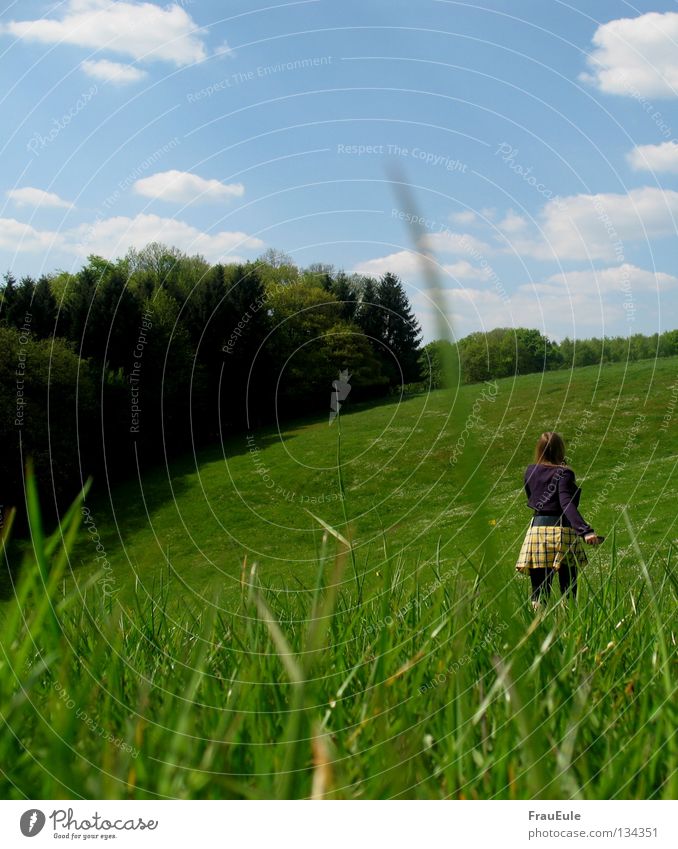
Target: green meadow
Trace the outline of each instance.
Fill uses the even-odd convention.
[[[51,537],[43,531],[33,478],[26,479],[32,540],[2,615],[0,767],[4,793],[11,798],[674,798],[678,789],[676,667],[678,572],[675,565],[678,360],[673,358],[552,372],[402,397],[368,407],[346,403],[337,422],[321,416],[258,431],[185,457],[107,491],[100,484],[74,505]],[[576,605],[562,605],[557,591],[544,613],[535,617],[528,604],[527,580],[514,574],[514,563],[529,519],[521,479],[539,433],[546,429],[562,432],[582,490],[581,512],[607,542],[590,552]]]
[[[607,535],[620,518],[620,508],[626,504],[643,531],[638,540],[648,553],[676,537],[675,502],[678,486],[672,472],[678,453],[676,384],[678,359],[584,368],[460,387],[460,398],[442,389],[366,408],[352,409],[349,396],[340,419],[341,441],[338,447],[338,424],[329,425],[329,416],[248,434],[160,469],[87,502],[109,560],[116,587],[123,593],[138,583],[147,588],[168,569],[177,582],[176,592],[188,599],[212,592],[238,592],[244,556],[266,584],[293,591],[314,582],[318,549],[323,530],[312,513],[351,539],[356,559],[372,583],[386,547],[411,562],[439,560],[457,564],[484,543],[470,532],[468,519],[474,512],[474,495],[480,498],[507,583],[529,518],[522,486],[523,469],[531,460],[535,441],[543,429],[559,430],[568,442],[568,457],[582,487],[582,512],[596,529]],[[71,560],[76,580],[88,577],[99,564],[85,528]],[[455,453],[474,455],[471,463],[450,462]],[[337,449],[341,450],[342,496],[337,471]],[[604,548],[594,555],[595,562],[607,559]],[[463,410],[460,422],[454,406]],[[675,420],[663,422],[675,410]]]

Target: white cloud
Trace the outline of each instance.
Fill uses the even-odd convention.
[[[426,234],[420,239],[420,246],[436,253],[469,255],[477,257],[492,252],[491,246],[469,234],[446,231],[438,233]]]
[[[528,223],[526,219],[515,212],[514,210],[510,209],[498,225],[499,229],[506,233],[515,233],[520,232],[526,229]]]
[[[0,223],[0,248],[12,253],[33,252],[43,252],[60,243],[61,237],[59,233],[48,231],[40,231],[25,223],[13,219],[1,218]]]
[[[71,250],[79,255],[98,254],[108,258],[123,255],[129,247],[141,248],[150,242],[157,241],[176,247],[188,253],[200,253],[210,261],[237,261],[236,257],[227,255],[234,249],[244,250],[261,248],[265,245],[260,239],[249,236],[242,232],[223,231],[214,233],[205,233],[182,221],[149,214],[140,214],[132,218],[119,216],[82,226],[72,234]]]
[[[102,60],[86,60],[82,62],[81,67],[86,74],[98,80],[118,85],[122,85],[137,82],[146,77],[146,72],[132,66],[109,61],[102,58]]]
[[[137,194],[150,198],[184,203],[226,200],[244,195],[244,186],[238,183],[234,184],[225,184],[215,179],[205,179],[189,172],[184,172],[176,170],[169,170],[138,180],[134,185],[133,189]]]
[[[413,251],[405,250],[365,261],[355,266],[354,271],[357,273],[375,277],[380,277],[386,273],[391,272],[406,280],[422,274],[423,268],[428,261],[426,254],[419,254]],[[486,279],[488,275],[487,271],[477,267],[465,260],[461,260],[451,264],[434,264],[434,270],[448,275],[454,279]]]
[[[427,261],[424,256],[408,250],[404,250],[384,256],[364,261],[355,266],[355,272],[369,276],[379,277],[390,271],[400,277],[405,278],[421,273],[422,265]]]
[[[631,150],[627,156],[628,161],[634,169],[658,172],[678,173],[678,144],[674,140],[656,145],[645,145],[637,146]]]
[[[159,241],[178,248],[190,254],[201,253],[208,261],[241,262],[241,255],[231,254],[232,250],[247,251],[264,247],[264,242],[243,232],[224,231],[205,233],[183,221],[151,215],[140,214],[133,218],[121,216],[101,220],[58,232],[40,231],[29,225],[14,219],[0,219],[0,248],[13,252],[44,252],[50,249],[83,257],[94,253],[109,259],[124,255],[130,247],[141,248],[153,241]]]
[[[453,213],[449,215],[449,219],[452,223],[463,226],[473,224],[476,222],[477,218],[476,214],[472,211],[461,211],[463,212]]]
[[[473,265],[465,260],[461,260],[451,264],[447,264],[442,267],[445,272],[456,279],[474,279],[479,280],[488,278],[490,273],[487,265],[484,269]]]
[[[560,338],[566,335],[586,336],[608,334],[625,334],[630,330],[628,304],[632,304],[637,315],[653,313],[655,298],[645,297],[659,289],[662,295],[678,288],[678,277],[662,272],[653,272],[628,264],[620,266],[552,275],[544,280],[520,285],[510,295],[508,302],[494,288],[456,287],[443,290],[443,299],[458,336],[477,330],[489,330],[495,327],[537,327],[550,336]],[[412,298],[417,315],[427,329],[430,337],[438,334],[429,292],[421,292]]]
[[[32,187],[25,187],[21,188],[8,190],[6,194],[17,206],[64,208],[73,208],[73,204],[61,198],[56,194]]]
[[[550,200],[542,209],[533,225],[510,209],[499,224],[504,251],[544,261],[602,261],[621,265],[627,260],[634,245],[676,235],[678,228],[678,192],[654,187],[641,187],[625,194],[605,193],[594,195],[583,194]],[[457,279],[492,279],[493,273],[487,258],[498,253],[500,247],[488,245],[470,234],[447,232],[426,234],[419,240],[422,251],[430,250],[439,262],[447,255],[456,255],[460,261],[439,266],[448,274]],[[357,272],[378,276],[390,270],[404,277],[421,273],[422,258],[414,252],[406,250],[362,262],[356,268]]]
[[[593,195],[584,194],[555,199],[546,203],[539,216],[541,234],[505,236],[512,251],[540,259],[579,260],[618,260],[623,259],[625,243],[638,242],[675,234],[678,217],[678,192],[651,187],[641,187],[624,194],[604,193]]]
[[[678,285],[678,278],[663,272],[652,272],[627,263],[617,266],[601,269],[589,269],[555,274],[547,278],[543,283],[527,284],[519,287],[519,292],[538,292],[561,296],[568,293],[589,295],[593,294],[605,296],[615,293],[622,293],[626,289],[632,294],[640,294],[646,291],[655,291],[658,287],[662,289]]]
[[[61,16],[21,21],[11,21],[1,26],[3,31],[20,39],[46,44],[68,44],[91,49],[105,49],[140,60],[164,60],[182,66],[205,60],[207,53],[201,31],[191,17],[180,5],[174,4],[162,7],[150,2],[136,2],[125,0],[113,3],[106,0],[68,0]]]
[[[234,58],[236,54],[234,50],[230,46],[226,40],[225,40],[215,48],[213,52],[215,56]]]
[[[598,27],[593,37],[594,48],[588,58],[591,73],[582,74],[580,78],[596,85],[602,92],[636,97],[678,97],[678,13],[672,12],[661,13],[651,12],[638,17],[613,20]]]

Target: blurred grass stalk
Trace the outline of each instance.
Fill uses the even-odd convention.
[[[0,790],[6,798],[626,798],[675,798],[676,786],[675,634],[671,631],[678,596],[670,569],[658,584],[655,561],[632,579],[627,557],[625,585],[620,588],[618,571],[609,571],[578,614],[554,607],[546,618],[534,619],[514,585],[503,592],[515,605],[517,644],[507,641],[508,628],[488,641],[500,620],[494,597],[482,592],[485,576],[446,575],[422,596],[418,585],[405,593],[399,564],[384,575],[384,589],[355,607],[354,593],[340,588],[351,544],[326,530],[313,591],[290,593],[263,587],[253,568],[239,608],[225,614],[217,597],[208,611],[182,603],[171,608],[173,587],[163,580],[152,592],[141,587],[130,606],[104,599],[98,572],[88,583],[66,589],[62,578],[81,515],[79,497],[53,536],[43,535],[33,476],[29,469],[26,485],[34,548],[20,569],[13,600],[2,606],[0,641]],[[537,765],[536,733],[548,748]],[[2,538],[3,556],[12,519],[8,515]],[[417,575],[424,565],[415,559],[409,566]]]
[[[507,659],[495,658],[495,665],[501,672],[497,679],[503,682],[505,695],[514,708],[513,717],[517,742],[516,751],[525,766],[524,784],[534,793],[552,795],[554,788],[545,768],[548,746],[540,729],[542,719],[540,701],[530,694],[530,683],[525,679],[534,645],[526,646],[518,619],[509,602],[505,584],[515,576],[506,574],[506,568],[500,562],[487,508],[495,483],[489,476],[484,462],[486,454],[491,456],[491,444],[484,454],[477,440],[477,430],[468,428],[468,438],[459,453],[454,472],[447,479],[451,491],[456,491],[455,497],[472,505],[472,515],[459,529],[454,539],[479,577],[484,602],[499,620],[508,624],[507,645],[515,647]],[[442,363],[443,385],[448,388],[452,418],[450,449],[455,450],[454,434],[462,431],[472,411],[470,393],[462,391],[461,366],[454,326],[454,317],[446,294],[448,289],[440,272],[441,267],[430,247],[415,198],[403,173],[395,172],[391,181],[402,210],[406,212],[410,239],[420,262],[421,273],[436,316],[437,338],[451,344],[440,346],[444,353]]]

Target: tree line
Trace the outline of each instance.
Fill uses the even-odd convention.
[[[105,482],[136,474],[138,467],[281,420],[329,412],[332,384],[342,370],[349,370],[350,402],[371,400],[407,386],[411,391],[443,386],[440,341],[421,346],[421,331],[401,280],[390,272],[377,279],[318,264],[299,269],[286,254],[270,250],[255,261],[232,265],[214,264],[155,242],[114,262],[93,255],[76,274],[62,271],[17,281],[9,272],[0,291],[0,437],[5,449],[0,460],[0,508],[23,502],[23,462],[32,455],[43,492],[51,493],[52,516],[67,505],[88,475]],[[678,354],[678,331],[656,335],[555,342],[533,329],[498,328],[487,333],[471,333],[452,346],[464,383],[587,364]]]
[[[574,340],[567,337],[560,342],[553,341],[536,329],[520,328],[497,328],[487,332],[475,332],[463,338],[455,345],[447,341],[438,340],[425,345],[420,356],[420,364],[426,385],[437,389],[444,385],[442,363],[446,352],[457,360],[462,382],[471,383],[529,373],[618,362],[626,362],[661,357],[678,356],[678,329],[647,335],[642,334]]]
[[[6,449],[0,461],[0,505],[20,504],[23,498],[23,459],[32,455],[43,491],[53,492],[55,510],[63,509],[89,474],[103,481],[136,474],[136,468],[237,432],[250,431],[267,423],[329,411],[333,382],[344,368],[350,372],[351,400],[369,400],[420,378],[421,331],[401,281],[391,273],[376,279],[316,265],[301,269],[281,252],[269,251],[253,263],[211,265],[199,256],[188,256],[175,249],[155,243],[113,262],[92,255],[77,273],[60,272],[17,280],[7,273],[0,295],[0,437]]]

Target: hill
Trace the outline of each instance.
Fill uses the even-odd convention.
[[[10,733],[0,735],[0,789],[6,798],[332,798],[673,799],[678,789],[675,615],[678,587],[670,540],[675,534],[675,359],[507,380],[463,388],[455,403],[443,391],[366,409],[346,409],[338,423],[302,421],[282,432],[259,432],[149,474],[71,510],[54,536],[42,539],[34,476],[26,478],[33,537],[13,599],[1,605],[0,649],[9,662],[0,664],[0,713]],[[525,579],[514,576],[513,564],[528,517],[519,483],[536,437],[547,426],[568,436],[570,458],[584,486],[583,515],[610,538],[582,572],[577,604],[563,605],[557,597],[536,617],[529,606]],[[342,484],[336,474],[340,423]],[[462,422],[452,422],[450,413],[464,409]]]
[[[384,404],[351,407],[350,395],[341,413],[341,466],[345,499],[340,491],[337,470],[339,427],[327,418],[297,421],[280,432],[270,429],[232,438],[215,448],[186,456],[88,503],[92,523],[84,528],[72,562],[79,580],[88,578],[99,564],[90,537],[93,522],[103,545],[118,589],[126,590],[137,580],[149,588],[167,566],[188,593],[202,594],[207,588],[237,590],[244,556],[270,586],[293,589],[313,582],[322,529],[309,511],[352,538],[358,563],[368,563],[368,583],[379,570],[385,545],[411,559],[458,562],[481,541],[468,539],[469,497],[460,466],[450,464],[466,422],[455,421],[453,392],[435,391]],[[508,580],[529,516],[522,489],[522,474],[542,430],[561,431],[568,445],[568,457],[582,487],[582,513],[604,535],[619,522],[621,505],[627,505],[640,532],[640,544],[655,549],[676,536],[675,500],[678,488],[674,472],[678,451],[677,415],[678,358],[589,367],[461,387],[458,403],[478,412],[464,438],[469,450],[481,452],[472,469],[475,480],[491,483],[484,495],[488,524]],[[626,540],[624,527],[619,529],[621,545]]]

